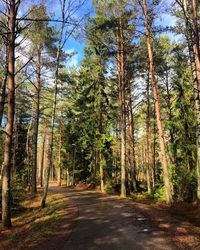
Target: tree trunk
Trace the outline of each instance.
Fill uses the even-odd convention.
[[[6,87],[8,75],[8,64],[6,67],[6,71],[2,87],[1,99],[0,104],[0,126],[2,125],[2,121],[4,112],[4,109],[6,97]],[[8,63],[8,59],[7,57],[9,56],[6,56],[6,60]]]
[[[167,107],[169,112],[168,115],[168,119],[171,123],[170,129],[169,133],[170,131],[170,140],[172,147],[172,154],[171,159],[172,157],[171,161],[175,164],[176,164],[177,158],[176,154],[177,154],[176,150],[176,146],[174,142],[175,141],[174,136],[174,130],[175,130],[174,126],[172,122],[173,120],[172,109],[171,96],[169,86],[169,75],[167,70],[166,73],[166,84],[167,100]]]
[[[17,156],[18,140],[18,132],[17,123],[17,119],[15,119],[14,123],[13,130],[13,150],[12,148],[13,153],[12,162],[13,160],[12,165],[11,174],[13,177],[13,173],[16,171],[17,167]],[[15,118],[16,118],[17,114],[16,113],[15,111]]]
[[[198,21],[197,12],[197,2],[196,0],[192,0],[192,18],[193,38],[193,48],[195,65],[196,81],[195,89],[196,89],[196,108],[197,124],[196,135],[197,155],[197,198],[200,202],[200,56],[199,39],[199,35],[198,24],[197,19]]]
[[[8,46],[8,102],[7,119],[7,123],[5,131],[6,133],[5,139],[4,154],[4,158],[2,174],[2,223],[4,227],[11,227],[11,192],[10,188],[12,161],[12,156],[13,128],[15,108],[15,41],[16,37],[15,32],[15,24],[17,8],[16,5],[15,0],[10,0],[9,4],[9,23]]]
[[[156,116],[155,109],[155,105],[154,103],[154,107],[153,122],[153,136],[154,134],[153,139],[153,154],[152,152],[153,158],[152,162],[153,166],[153,172],[154,180],[153,178],[154,185],[155,187],[156,177],[156,171],[157,173],[156,168],[156,143],[157,139],[156,134],[157,134],[156,123]]]
[[[126,113],[126,101],[125,96],[126,98],[125,89],[125,68],[124,61],[125,63],[124,52],[124,37],[122,24],[122,20],[120,17],[117,29],[117,58],[118,78],[118,90],[119,94],[120,110],[120,120],[121,140],[121,190],[121,197],[126,197]]]
[[[58,157],[58,186],[61,186],[61,182],[62,170],[61,159],[62,143],[62,122],[60,117],[59,126],[59,142]]]
[[[40,171],[40,186],[43,187],[43,179],[44,167],[45,151],[46,135],[46,127],[43,132],[42,148],[41,152],[41,156]]]
[[[64,0],[61,7],[62,11],[62,19],[63,21],[61,26],[58,44],[57,54],[56,57],[56,61],[55,80],[54,82],[55,86],[54,97],[52,110],[52,114],[50,127],[49,144],[48,157],[48,161],[46,171],[45,183],[42,201],[41,203],[41,207],[44,208],[46,205],[46,199],[48,191],[49,182],[50,172],[52,168],[53,170],[53,151],[54,131],[54,127],[57,103],[58,85],[59,65],[60,63],[61,47],[63,35],[63,32],[65,24],[64,19],[65,21],[65,7],[66,1]]]
[[[76,163],[76,146],[74,146],[73,158],[73,162],[72,175],[72,186],[74,186],[75,182],[74,183],[74,178]]]
[[[35,96],[35,111],[33,119],[33,141],[32,150],[33,154],[32,158],[32,162],[31,189],[32,193],[36,193],[37,191],[37,158],[38,136],[39,121],[40,111],[40,100],[41,82],[41,51],[42,50],[38,49],[38,53],[37,72],[37,80]]]
[[[160,103],[160,102],[157,90],[156,81],[155,82],[154,66],[153,57],[151,44],[150,33],[150,29],[147,12],[147,7],[146,0],[143,0],[143,8],[145,21],[146,29],[146,40],[148,52],[149,60],[150,71],[151,77],[152,87],[155,105],[156,117],[158,130],[160,149],[160,158],[163,168],[163,177],[165,186],[166,194],[166,200],[169,205],[173,202],[171,185],[170,184],[168,165],[166,153],[165,143],[164,139],[163,128],[161,120]]]
[[[105,193],[104,184],[104,171],[101,161],[101,156],[102,158],[101,153],[100,151],[100,157],[99,155],[100,159],[100,181],[101,185],[100,183],[101,187],[101,192],[104,193]]]
[[[130,83],[129,84],[129,132],[130,148],[130,152],[131,172],[131,189],[135,192],[137,191],[136,174],[136,164],[135,149],[135,145],[134,128],[134,119],[132,105],[132,97]]]
[[[66,174],[66,186],[68,187],[70,184],[70,180],[69,171],[67,167]]]
[[[146,169],[147,183],[147,187],[148,193],[151,193],[152,190],[151,185],[151,172],[152,168],[150,158],[150,104],[149,87],[149,70],[148,72],[147,78],[146,93]]]

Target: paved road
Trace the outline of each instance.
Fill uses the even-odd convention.
[[[98,249],[105,250],[135,250],[144,249],[167,250],[176,249],[168,236],[163,232],[152,226],[150,222],[137,210],[132,206],[125,204],[122,200],[118,200],[114,197],[104,196],[93,191],[88,191],[67,189],[67,196],[73,199],[78,208],[77,219],[72,232],[70,236],[67,240],[62,250],[94,250]]]

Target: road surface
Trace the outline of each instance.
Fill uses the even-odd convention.
[[[141,249],[164,250],[170,250],[177,249],[167,233],[159,230],[155,225],[153,226],[151,222],[137,209],[134,206],[126,204],[123,200],[112,196],[103,195],[94,191],[79,190],[73,189],[64,189],[65,194],[75,203],[78,209],[77,210],[76,221],[70,235],[63,246],[62,250],[95,250],[99,249],[104,250],[137,250]]]

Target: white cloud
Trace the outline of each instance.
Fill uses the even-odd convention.
[[[177,19],[176,17],[171,15],[167,13],[163,13],[161,16],[159,21],[157,22],[160,24],[167,26],[174,26],[177,20]]]
[[[78,54],[74,51],[76,50],[72,48],[73,49],[70,49],[66,50],[66,53],[71,54],[71,53],[75,53],[72,57],[68,58],[66,63],[65,65],[67,68],[78,67],[78,62],[79,62],[78,58]]]

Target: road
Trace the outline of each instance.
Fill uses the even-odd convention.
[[[166,232],[161,231],[154,225],[139,211],[131,205],[126,204],[122,199],[117,199],[116,197],[112,196],[103,195],[94,191],[79,190],[73,189],[65,189],[66,195],[76,204],[77,208],[76,222],[70,235],[63,246],[62,250],[94,250],[98,249],[105,250],[137,250],[141,249],[164,250],[168,250],[177,249]]]

